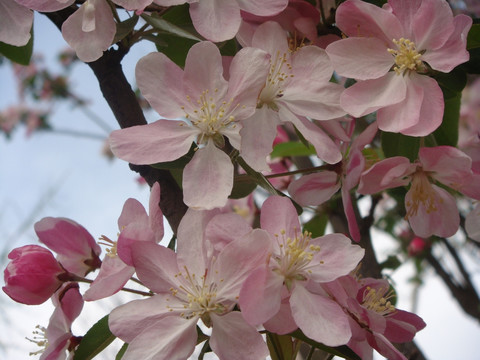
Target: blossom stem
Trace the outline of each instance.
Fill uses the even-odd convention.
[[[93,280],[81,277],[74,274],[69,274],[69,279],[70,281],[74,281],[87,283],[91,283],[94,281]],[[123,287],[125,288],[120,289],[123,291],[132,293],[145,296],[150,296],[154,295],[150,292],[147,292],[133,289],[127,288]]]

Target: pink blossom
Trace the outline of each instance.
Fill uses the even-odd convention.
[[[277,14],[287,6],[289,0],[215,0],[211,1],[195,0],[155,0],[156,4],[167,6],[183,4],[188,2],[190,5],[190,15],[195,29],[204,37],[208,40],[215,42],[219,42],[231,39],[237,34],[241,23],[241,10],[253,14],[261,16],[268,16]]]
[[[50,249],[57,253],[57,260],[67,271],[78,276],[84,276],[89,272],[94,270],[100,266],[100,261],[98,256],[101,251],[100,247],[92,236],[84,227],[72,220],[64,218],[59,218],[47,217],[34,224],[35,231],[40,241]]]
[[[426,326],[422,319],[415,314],[396,309],[391,302],[394,294],[386,280],[367,278],[358,280],[352,274],[323,285],[331,297],[342,307],[344,312],[348,315],[352,336],[347,345],[359,355],[363,360],[372,360],[373,347],[382,355],[391,360],[407,360],[394,346],[391,342],[400,343],[411,341],[417,332]]]
[[[31,37],[30,32],[33,22],[33,13],[32,11],[13,0],[4,0],[0,2],[0,41],[15,46],[23,46],[27,44]]]
[[[199,147],[183,171],[184,202],[190,207],[208,209],[224,206],[231,191],[233,183],[233,165],[229,156],[220,149],[224,144],[224,135],[228,138],[234,148],[240,149],[239,121],[249,116],[255,111],[257,96],[265,82],[266,74],[268,70],[268,55],[259,49],[242,48],[233,59],[229,71],[230,76],[228,83],[223,76],[222,58],[217,47],[212,42],[202,42],[194,45],[188,53],[184,72],[162,53],[152,53],[142,58],[137,65],[136,76],[140,91],[158,113],[168,119],[186,118],[188,122],[167,120],[159,120],[151,124],[114,131],[109,138],[115,156],[136,164],[150,164],[175,160],[187,153],[195,140]]]
[[[472,239],[478,241],[480,241],[480,203],[477,203],[472,211],[466,216],[465,223],[465,228],[468,236]]]
[[[420,237],[416,236],[415,235],[408,245],[407,250],[409,256],[417,256],[423,253],[425,249],[429,248],[429,243],[424,239]]]
[[[72,352],[79,343],[80,339],[72,334],[71,327],[72,323],[79,315],[83,307],[83,300],[79,290],[78,283],[73,283],[69,282],[64,284],[55,294],[52,298],[55,309],[51,317],[47,328],[37,326],[38,331],[34,331],[34,335],[33,339],[26,338],[37,344],[41,349],[35,352],[30,353],[30,355],[36,355],[41,353],[40,360],[66,360],[66,350],[72,355]]]
[[[41,12],[54,12],[65,8],[73,4],[75,0],[14,0],[18,3],[26,7],[27,8]]]
[[[76,52],[79,59],[86,62],[90,62],[96,60],[102,56],[104,51],[108,49],[112,43],[116,32],[116,27],[111,8],[106,0],[86,0],[80,7],[80,8],[65,21],[62,26],[62,34],[65,40]]]
[[[337,73],[343,76],[356,79],[357,83],[345,90],[341,97],[341,105],[347,112],[357,118],[378,110],[377,117],[379,129],[414,136],[425,136],[435,130],[442,122],[444,104],[442,91],[434,79],[424,75],[430,72],[430,68],[442,72],[450,72],[453,68],[469,59],[469,54],[466,50],[466,36],[473,20],[464,14],[454,17],[448,3],[444,0],[411,1],[407,0],[390,0],[383,8],[358,0],[348,0],[339,6],[336,13],[336,24],[349,38],[337,41],[329,45],[326,50]]]
[[[197,338],[196,323],[201,319],[206,326],[212,328],[210,343],[212,350],[222,359],[263,359],[269,354],[266,345],[257,330],[245,322],[238,311],[233,311],[243,282],[250,273],[264,262],[270,249],[268,235],[262,230],[254,230],[229,242],[217,251],[211,251],[212,245],[205,235],[206,227],[213,213],[189,209],[181,222],[178,231],[178,253],[150,242],[137,242],[132,245],[132,257],[139,279],[156,294],[145,300],[136,300],[114,309],[109,316],[109,327],[114,334],[130,344],[123,358],[127,360],[143,358],[170,359],[185,359],[193,352]]]
[[[264,50],[270,54],[270,71],[259,97],[255,114],[242,122],[243,128],[240,133],[242,142],[240,151],[243,158],[257,171],[269,170],[265,159],[272,150],[272,144],[276,134],[277,126],[282,123],[292,123],[315,148],[319,157],[329,163],[335,163],[341,160],[341,154],[335,143],[317,126],[305,117],[326,121],[346,114],[340,107],[339,100],[342,89],[340,85],[329,82],[333,71],[325,51],[315,46],[304,46],[290,50],[286,31],[281,28],[279,24],[271,21],[263,24],[258,27],[252,39],[252,46]],[[262,138],[258,139],[258,134],[262,134]]]
[[[480,199],[480,175],[472,172],[472,161],[467,155],[455,148],[447,146],[420,148],[418,160],[412,164],[407,158],[401,157],[388,158],[377,163],[368,170],[362,174],[358,190],[360,194],[372,194],[394,187],[411,185],[405,197],[406,216],[414,233],[423,238],[427,238],[432,235],[444,237],[452,236],[457,230],[459,225],[459,217],[455,199],[448,191],[432,183],[437,181],[474,199]]]
[[[160,187],[157,182],[152,187],[149,205],[150,216],[148,216],[141,203],[134,199],[128,199],[125,203],[118,221],[118,225],[120,232],[117,241],[113,241],[104,236],[102,237],[103,243],[108,246],[107,253],[102,263],[99,273],[84,295],[85,301],[91,301],[110,296],[117,292],[122,288],[135,272],[131,258],[130,249],[133,242],[140,241],[161,242],[164,233],[163,222],[163,215],[159,207],[160,195]]]
[[[332,234],[312,239],[308,232],[302,233],[296,210],[289,199],[271,195],[263,204],[261,214],[261,227],[269,232],[272,249],[269,261],[265,265],[252,272],[243,285],[240,294],[239,302],[244,318],[252,325],[263,324],[266,329],[281,334],[289,333],[298,327],[310,338],[330,346],[346,344],[351,335],[347,317],[339,306],[331,299],[315,290],[317,284],[331,281],[352,271],[364,255],[364,250],[357,246],[351,244],[351,240],[340,234]]]
[[[377,125],[373,123],[349,145],[347,142],[342,145],[343,159],[341,163],[334,165],[333,170],[327,170],[303,176],[289,185],[288,190],[293,199],[303,206],[314,205],[319,205],[327,201],[341,188],[342,200],[344,209],[348,224],[350,234],[353,240],[360,241],[360,234],[352,204],[350,192],[354,187],[358,185],[360,178],[365,166],[365,161],[362,151],[364,147],[372,141],[377,131]]]
[[[55,291],[60,287],[63,281],[59,278],[66,273],[50,251],[42,247],[35,245],[27,245],[10,251],[8,257],[10,261],[4,271],[4,278],[6,286],[2,287],[4,292],[14,300],[18,302],[30,305],[37,305],[42,303],[52,296]]]

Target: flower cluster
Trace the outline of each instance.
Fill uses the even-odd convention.
[[[434,132],[443,124],[446,92],[439,79],[470,58],[465,44],[473,20],[464,14],[455,16],[445,0],[389,0],[382,8],[361,0],[345,0],[336,9],[333,1],[316,7],[302,0],[211,0],[86,0],[77,9],[72,0],[4,0],[0,17],[8,24],[8,32],[0,26],[0,40],[20,47],[28,41],[31,11],[53,12],[68,7],[73,12],[62,26],[63,36],[85,63],[99,59],[115,40],[122,46],[158,31],[158,48],[162,48],[162,30],[193,41],[181,62],[168,52],[153,52],[139,59],[134,75],[142,96],[161,118],[154,122],[113,131],[108,140],[114,156],[131,163],[181,171],[177,178],[187,209],[168,248],[160,243],[165,235],[159,183],[152,185],[148,213],[137,200],[127,199],[119,217],[117,239],[101,235],[98,245],[84,228],[70,219],[45,218],[34,225],[40,241],[51,250],[33,244],[12,250],[6,270],[4,291],[14,300],[27,304],[39,304],[52,297],[56,308],[46,332],[48,346],[42,358],[57,359],[76,349],[79,339],[71,333],[71,324],[80,312],[83,301],[95,301],[125,290],[145,297],[114,308],[108,316],[109,331],[128,344],[121,359],[188,359],[198,343],[207,340],[202,352],[212,351],[221,359],[265,359],[270,353],[264,337],[301,334],[312,342],[345,351],[345,345],[363,359],[372,358],[373,348],[390,359],[406,359],[392,343],[408,342],[426,325],[419,316],[395,308],[393,291],[386,280],[359,276],[368,229],[373,222],[375,204],[368,218],[360,217],[356,197],[376,194],[374,205],[387,190],[399,187],[403,212],[415,239],[407,251],[414,257],[430,250],[431,236],[450,237],[460,229],[460,219],[456,196],[480,200],[480,173],[478,167],[478,136],[465,140],[465,153],[451,144],[437,144]],[[121,36],[117,6],[131,12],[133,20],[141,14],[146,21],[140,31]],[[160,17],[187,3],[194,35]],[[303,225],[301,211],[309,212],[317,206],[313,218],[325,215],[325,223],[331,219],[335,234]],[[479,205],[466,217],[466,232],[478,241]],[[418,146],[393,156],[388,137]],[[252,193],[257,184],[266,189],[257,208],[258,199]],[[345,218],[343,230],[334,229],[337,217]],[[89,287],[81,296],[77,282],[89,282]],[[225,56],[231,44],[242,48]],[[99,244],[107,247],[102,261]],[[308,167],[297,158],[306,154]],[[136,289],[124,287],[132,279]],[[9,32],[17,26],[16,37]]]

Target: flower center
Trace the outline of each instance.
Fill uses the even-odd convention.
[[[287,57],[286,53],[281,54],[278,50],[274,58],[270,60],[270,68],[266,83],[260,94],[257,108],[265,105],[274,110],[278,110],[275,100],[283,96],[283,89],[285,86],[288,79],[295,75],[290,74],[292,67],[287,61]]]
[[[310,264],[316,252],[320,251],[320,247],[316,245],[310,245],[311,237],[311,233],[306,231],[295,236],[293,239],[289,237],[285,237],[286,232],[282,229],[281,234],[281,240],[277,234],[276,234],[279,244],[280,254],[272,256],[279,266],[273,270],[284,276],[286,285],[288,290],[291,290],[294,280],[304,281],[308,278],[308,274],[311,273]]]
[[[187,267],[185,265],[185,273],[181,272],[175,275],[175,277],[181,277],[180,281],[184,283],[184,285],[180,285],[178,289],[170,288],[171,294],[181,301],[183,304],[180,314],[181,317],[188,319],[195,317],[200,317],[207,327],[211,326],[210,312],[222,314],[226,311],[226,307],[222,304],[217,302],[217,284],[214,282],[209,283],[207,280],[207,269],[204,274],[198,278],[194,273],[190,273]],[[169,311],[179,310],[167,305]]]
[[[117,241],[110,240],[107,236],[103,235],[98,240],[102,240],[97,243],[108,247],[104,250],[106,251],[106,255],[110,257],[111,258],[115,258],[117,255]]]
[[[30,356],[42,354],[46,349],[48,345],[48,340],[46,336],[46,328],[42,326],[38,325],[34,328],[38,329],[33,331],[33,339],[31,339],[27,337],[26,339],[40,347],[40,349],[34,352],[30,352],[29,354]]]
[[[383,316],[391,313],[395,311],[395,307],[391,304],[390,299],[394,297],[394,292],[385,288],[374,289],[369,286],[367,286],[364,292],[362,304],[365,307],[369,310],[372,310]]]
[[[192,104],[194,109],[192,113],[186,112],[185,117],[195,126],[201,130],[201,134],[197,141],[198,145],[207,143],[208,139],[212,138],[216,143],[218,145],[223,145],[223,136],[221,133],[222,129],[235,122],[235,117],[227,114],[234,109],[230,109],[233,99],[227,102],[214,98],[218,96],[218,89],[214,89],[213,97],[208,90],[203,91],[198,100],[196,100],[196,104],[192,103],[190,96],[187,96],[187,101]],[[185,111],[185,106],[181,108]]]
[[[406,217],[407,219],[412,216],[416,216],[420,205],[421,206],[424,207],[427,214],[438,210],[437,206],[437,202],[442,204],[442,199],[438,198],[438,197],[429,180],[425,172],[421,170],[417,170],[417,171],[413,176],[411,187],[409,191],[411,195],[411,202],[409,199],[406,203],[407,212]]]
[[[422,66],[421,55],[416,49],[416,44],[408,39],[400,38],[400,40],[393,39],[393,42],[397,45],[397,49],[387,49],[388,52],[394,56],[395,60],[395,65],[393,69],[398,75],[402,75],[405,71],[410,70],[414,71],[419,69]]]

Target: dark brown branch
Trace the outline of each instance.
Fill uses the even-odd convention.
[[[142,110],[132,89],[123,72],[121,61],[130,49],[119,43],[117,51],[112,48],[105,52],[101,58],[93,62],[87,64],[93,71],[98,80],[101,91],[121,128],[125,128],[138,125],[143,125],[147,123]],[[183,195],[182,191],[169,171],[156,169],[149,166],[140,166],[131,164],[130,168],[138,173],[146,179],[147,183],[151,186],[156,182],[160,182],[161,193],[160,207],[175,234],[180,221],[187,209],[186,205],[183,202]],[[63,22],[78,8],[74,5],[57,12],[45,14],[60,30]]]

